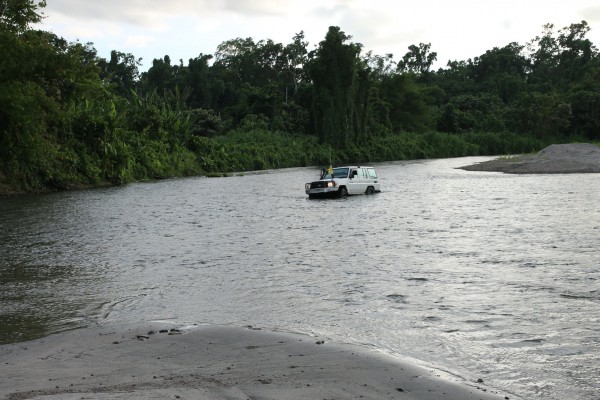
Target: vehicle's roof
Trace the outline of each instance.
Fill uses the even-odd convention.
[[[339,168],[372,168],[374,167],[366,166],[342,166],[340,167],[334,167],[334,169]]]

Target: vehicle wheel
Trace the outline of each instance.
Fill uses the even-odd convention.
[[[344,198],[348,196],[348,192],[346,188],[347,187],[342,186],[338,191],[339,195],[340,198]]]
[[[370,186],[366,189],[366,194],[369,195],[371,195],[375,193],[374,187]]]
[[[309,199],[314,199],[317,197],[315,195],[311,194],[308,195]]]

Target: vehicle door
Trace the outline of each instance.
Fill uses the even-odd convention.
[[[353,172],[351,172],[352,179],[350,180],[349,187],[349,194],[361,194],[366,191],[367,183],[367,177],[366,172],[364,168],[353,168]]]
[[[349,179],[347,185],[348,193],[351,194],[356,194],[360,193],[360,185],[359,172],[359,168],[351,168],[349,172]]]

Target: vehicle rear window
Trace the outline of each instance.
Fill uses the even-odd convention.
[[[370,178],[376,179],[377,177],[376,171],[373,169],[368,169],[368,173]]]

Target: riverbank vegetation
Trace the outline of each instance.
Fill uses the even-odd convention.
[[[558,30],[549,23],[538,37],[525,44],[511,43],[465,61],[449,61],[445,68],[431,69],[437,57],[430,44],[413,45],[397,62],[392,55],[374,55],[337,27],[331,27],[317,47],[308,45],[301,31],[287,44],[249,38],[226,40],[214,52],[174,64],[168,56],[154,59],[148,71],[139,73],[140,60],[114,49],[108,60],[99,57],[92,44],[72,43],[52,33],[31,28],[42,19],[40,12],[46,2],[30,0],[0,0],[0,191],[36,191],[118,184],[136,180],[286,167],[427,158],[528,153],[552,144],[573,141],[600,141],[600,59],[597,47],[585,37],[591,28],[583,21]]]

